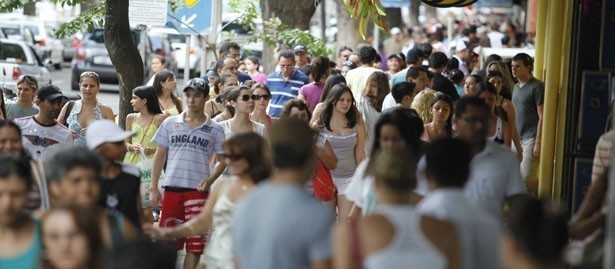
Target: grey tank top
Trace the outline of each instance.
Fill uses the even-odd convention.
[[[356,169],[357,165],[355,158],[355,149],[357,142],[357,134],[355,130],[351,135],[342,136],[338,136],[331,133],[326,128],[323,132],[323,136],[328,140],[332,147],[334,152],[338,158],[338,162],[336,170],[331,170],[332,177],[339,178],[347,178],[352,177]]]

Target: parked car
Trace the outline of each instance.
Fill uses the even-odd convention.
[[[21,75],[28,74],[37,78],[39,85],[50,84],[52,83],[52,79],[47,68],[45,66],[32,47],[28,46],[25,42],[21,41],[5,39],[0,39],[0,86],[8,88],[13,90],[16,89],[16,82]]]
[[[95,71],[100,77],[102,83],[118,83],[118,77],[114,66],[110,58],[104,42],[104,33],[103,29],[95,29],[91,32],[85,33],[77,49],[77,53],[71,64],[72,71],[71,74],[71,88],[74,90],[79,90],[79,80],[80,74],[86,71]],[[144,71],[149,70],[149,64],[152,51],[149,42],[140,42],[145,39],[143,32],[134,30],[131,31],[133,40],[137,46],[142,57],[144,65]],[[144,76],[147,74],[144,72]]]
[[[28,27],[34,36],[35,42],[33,46],[42,60],[50,59],[56,69],[60,69],[63,58],[62,53],[63,49],[62,42],[53,38],[45,25],[46,24],[37,17],[15,14],[10,14],[10,19],[3,19],[3,24],[14,25],[22,27]]]
[[[148,29],[148,34],[152,36],[164,36],[169,42],[171,47],[172,55],[176,59],[178,72],[175,74],[179,76],[179,73],[183,73],[186,65],[185,63],[186,47],[186,35],[180,35],[175,29],[156,27]],[[190,77],[200,76],[199,68],[202,55],[201,43],[200,39],[195,36],[191,36],[191,44],[189,49],[190,57],[189,65],[190,71]]]

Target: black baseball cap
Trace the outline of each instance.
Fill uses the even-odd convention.
[[[198,92],[204,93],[205,95],[209,95],[209,86],[203,79],[199,78],[194,78],[189,80],[183,90],[184,93],[188,90],[194,90]]]
[[[53,101],[59,98],[63,98],[64,96],[62,92],[57,86],[49,84],[50,85],[45,85],[41,87],[38,91],[37,98],[42,101],[47,100]]]
[[[424,54],[424,52],[419,49],[415,47],[408,51],[407,56],[407,62],[412,63],[418,60],[419,57],[424,58],[424,59],[428,57]]]

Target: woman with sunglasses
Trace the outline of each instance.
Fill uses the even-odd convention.
[[[272,162],[267,142],[259,135],[250,132],[236,135],[223,142],[224,160],[230,170],[230,177],[222,178],[215,183],[203,210],[195,217],[181,225],[170,228],[161,228],[148,224],[144,225],[144,230],[154,238],[163,239],[179,238],[204,233],[213,228],[212,236],[205,252],[204,258],[207,269],[221,269],[234,268],[231,234],[232,217],[237,201],[249,193],[258,184],[268,178],[272,170]]]
[[[219,123],[223,128],[225,132],[225,136],[227,139],[237,134],[242,133],[254,132],[267,139],[267,128],[262,124],[251,120],[249,115],[254,110],[255,102],[257,96],[252,94],[252,90],[245,86],[236,86],[231,89],[227,96],[228,104],[232,107],[235,112],[232,118]]]
[[[60,122],[69,128],[73,133],[73,141],[74,145],[85,145],[86,141],[85,136],[87,128],[92,121],[103,119],[114,120],[115,116],[111,108],[108,106],[98,102],[97,95],[100,90],[100,78],[98,74],[94,72],[86,71],[81,74],[79,83],[82,96],[81,100],[76,101],[69,111],[70,102],[63,107],[58,117],[62,121],[67,114],[66,122]]]
[[[268,106],[271,99],[271,93],[269,88],[265,84],[257,83],[252,86],[252,94],[256,96],[255,103],[254,111],[250,114],[250,118],[254,121],[260,123],[264,125],[269,129],[271,128],[272,124],[275,120],[270,117],[267,113],[266,110]]]
[[[19,77],[16,83],[17,91],[17,100],[7,102],[6,107],[6,119],[11,120],[18,118],[30,116],[34,115],[38,113],[38,108],[33,105],[33,101],[37,93],[39,86],[38,82],[34,76],[28,75],[23,75]]]

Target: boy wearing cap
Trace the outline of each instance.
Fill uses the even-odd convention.
[[[100,190],[97,203],[101,208],[105,208],[109,212],[118,212],[123,214],[136,227],[140,229],[143,218],[140,201],[140,172],[137,167],[130,165],[122,164],[123,159],[127,149],[125,145],[125,140],[134,135],[134,132],[123,130],[111,120],[96,120],[89,125],[86,134],[86,143],[88,148],[98,153],[101,160],[101,171]]]
[[[217,165],[214,173],[210,175],[210,160],[217,154],[223,154],[222,143],[225,139],[223,128],[204,113],[204,106],[209,97],[209,86],[201,79],[196,78],[188,81],[184,90],[186,99],[187,109],[179,115],[167,118],[160,127],[152,140],[158,145],[153,164],[150,200],[152,207],[157,207],[160,196],[158,186],[163,164],[167,161],[163,186],[164,192],[164,199],[162,199],[162,213],[160,221],[160,227],[171,227],[182,223],[199,214],[203,207],[207,198],[209,186],[216,180],[225,169],[225,165],[221,163]],[[186,245],[186,255],[184,261],[184,268],[195,268],[204,247],[204,235],[179,239],[176,246],[179,251]]]
[[[309,77],[310,73],[310,60],[308,51],[305,45],[298,45],[294,47],[295,61],[296,61],[295,68],[301,70],[305,75]]]
[[[393,86],[399,83],[406,81],[406,74],[409,68],[413,66],[422,66],[423,61],[428,57],[419,49],[415,47],[415,48],[409,50],[406,57],[407,68],[404,69],[395,74],[391,79],[391,86]]]
[[[37,115],[15,119],[14,122],[21,127],[24,147],[30,154],[33,159],[40,159],[47,150],[55,146],[66,144],[72,144],[73,140],[72,134],[69,129],[57,122],[56,119],[62,107],[62,101],[64,97],[60,89],[53,85],[44,85],[38,92],[35,102],[39,109]]]

